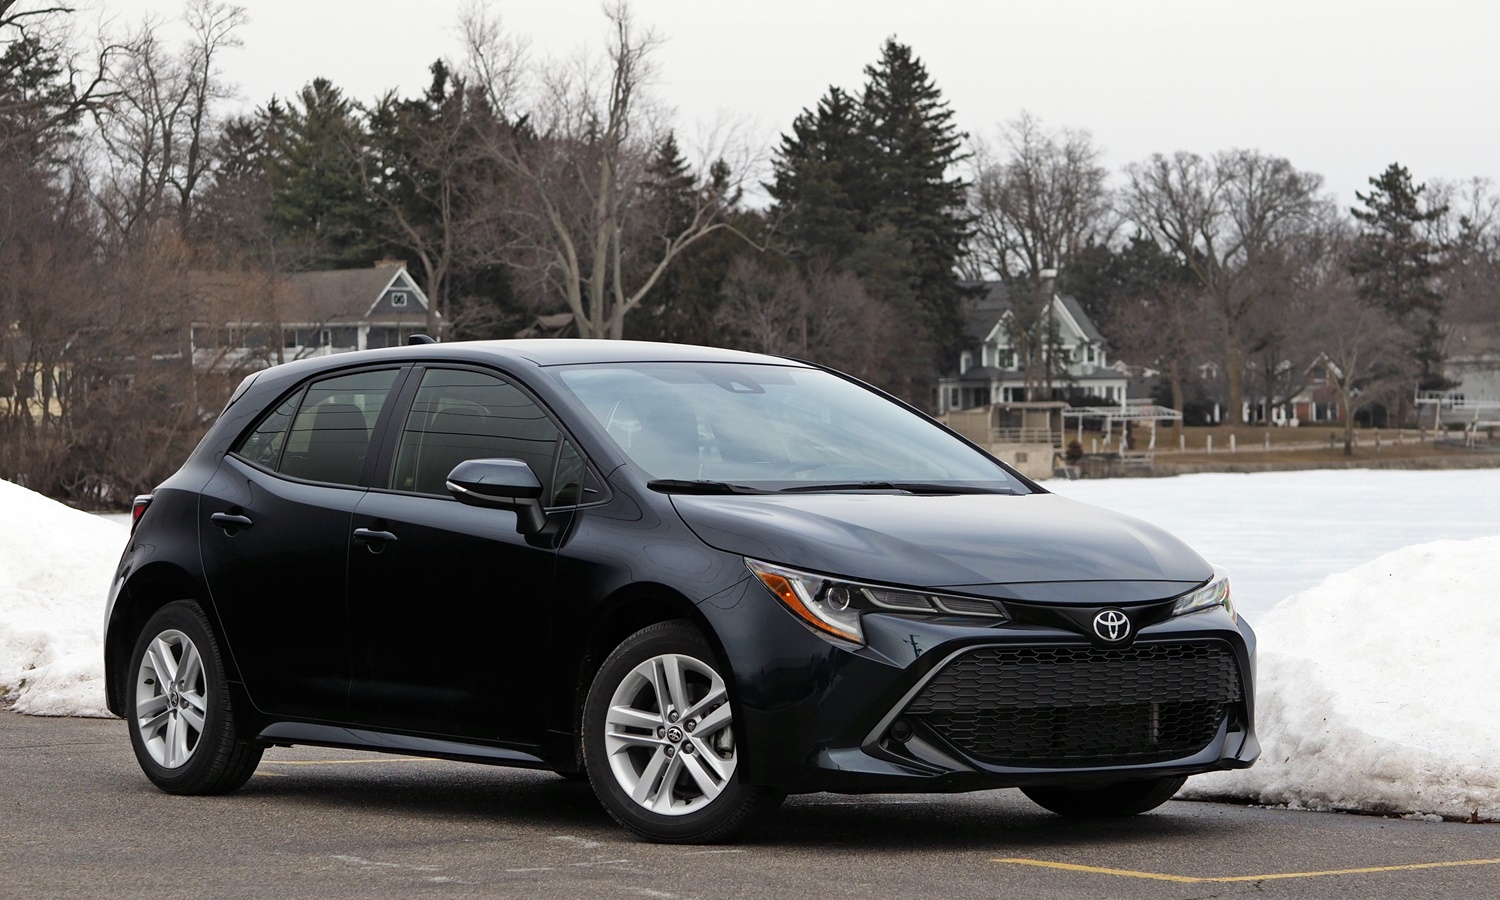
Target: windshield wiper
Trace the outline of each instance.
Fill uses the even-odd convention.
[[[648,482],[648,487],[656,492],[668,493],[717,495],[734,494],[760,494],[765,492],[758,489],[742,485],[718,481],[678,479],[656,479]]]
[[[957,494],[1015,494],[1011,489],[946,483],[868,481],[863,482],[821,483],[794,486],[780,489],[784,493],[833,492],[859,490],[873,490],[900,491],[913,494],[934,495]]]

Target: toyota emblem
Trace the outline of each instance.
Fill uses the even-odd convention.
[[[1099,612],[1093,619],[1093,627],[1097,636],[1104,641],[1115,643],[1125,640],[1131,634],[1131,626],[1129,618],[1121,611],[1112,609]]]

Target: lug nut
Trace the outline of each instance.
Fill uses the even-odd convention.
[[[672,723],[676,723],[679,718],[679,714],[674,711],[669,713],[668,718],[668,722]]]
[[[663,738],[665,735],[665,731],[666,731],[664,726],[659,726],[656,731],[658,738]]]
[[[690,733],[693,732],[696,726],[696,720],[688,719],[684,725],[685,730]]]
[[[690,742],[684,741],[682,746],[682,750],[684,754],[690,754],[694,752],[693,746]]]
[[[665,748],[665,754],[669,759],[675,755],[675,748],[669,746]]]

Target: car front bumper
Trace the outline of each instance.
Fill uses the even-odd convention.
[[[1135,618],[1150,622],[1126,645],[1103,647],[1069,625],[1089,609],[1029,606],[1012,622],[986,626],[953,617],[938,619],[879,613],[864,616],[865,646],[834,642],[803,626],[756,583],[750,581],[734,601],[704,609],[724,645],[738,694],[742,773],[748,781],[798,792],[944,792],[1045,784],[1077,786],[1248,767],[1261,751],[1253,729],[1255,635],[1248,625],[1222,609],[1169,618],[1162,603],[1123,607]]]

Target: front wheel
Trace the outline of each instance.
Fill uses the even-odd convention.
[[[1160,778],[1125,781],[1094,788],[1074,788],[1062,786],[1021,787],[1022,792],[1035,803],[1057,814],[1069,817],[1086,818],[1121,817],[1135,815],[1157,808],[1172,798],[1186,781],[1186,776],[1170,776]]]
[[[618,822],[648,840],[678,843],[707,843],[729,840],[743,833],[780,803],[783,792],[740,782],[733,705],[712,648],[697,629],[683,620],[650,625],[628,638],[607,657],[593,681],[584,707],[583,744],[587,774],[601,803]]]
[[[220,650],[201,608],[187,600],[165,605],[146,622],[131,656],[126,695],[131,741],[140,766],[151,781],[166,792],[180,794],[222,794],[238,789],[251,777],[262,756],[262,748],[238,738]]]

